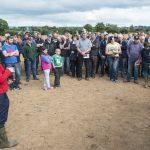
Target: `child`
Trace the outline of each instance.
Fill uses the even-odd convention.
[[[145,48],[142,50],[142,59],[143,71],[143,75],[145,79],[145,88],[147,88],[149,83],[148,83],[150,79],[150,43],[146,42],[144,45]]]
[[[55,55],[52,56],[53,60],[52,60],[54,71],[55,77],[54,86],[56,87],[60,87],[60,79],[62,72],[63,60],[64,62],[63,57],[60,56],[61,52],[61,50],[60,49],[56,49],[55,51]]]
[[[42,69],[44,73],[44,90],[50,90],[54,88],[50,85],[50,72],[52,65],[51,66],[52,59],[53,58],[48,55],[48,51],[47,48],[43,47],[43,54],[41,56],[41,61]]]

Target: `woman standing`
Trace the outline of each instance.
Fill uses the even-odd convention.
[[[109,37],[107,46],[106,47],[106,53],[109,65],[109,76],[111,81],[116,82],[118,78],[118,68],[119,58],[119,54],[121,54],[121,47],[119,43],[115,42],[115,40],[113,36],[112,36],[110,37]]]

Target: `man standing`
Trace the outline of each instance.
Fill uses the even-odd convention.
[[[92,45],[91,41],[87,38],[87,34],[86,33],[82,33],[82,36],[80,40],[79,41],[78,46],[77,44],[78,56],[78,61],[77,59],[78,66],[77,68],[78,80],[82,80],[82,70],[83,62],[84,62],[86,70],[86,72],[85,79],[88,80],[89,80],[90,76],[90,59],[89,54],[91,50]]]
[[[36,73],[36,61],[37,53],[35,45],[32,43],[31,37],[28,37],[26,41],[26,43],[24,47],[23,46],[23,51],[22,51],[24,59],[25,59],[25,67],[26,77],[26,81],[29,82],[30,78],[30,72],[32,68],[32,72],[34,80],[38,80]]]
[[[108,39],[107,33],[106,35],[102,34],[101,36],[100,47],[99,53],[100,59],[100,77],[103,77],[105,72],[105,66],[106,60],[106,56],[105,52]]]
[[[15,71],[15,82],[11,84],[11,88],[14,89],[18,89],[18,90],[20,89],[19,85],[21,74],[20,68],[20,64],[18,62],[17,57],[19,56],[19,52],[16,45],[13,44],[13,37],[7,37],[6,41],[2,48],[3,56],[4,54],[4,59],[5,67],[13,67]]]
[[[35,41],[37,45],[37,54],[38,54],[36,58],[36,75],[39,75],[38,70],[39,60],[40,58],[39,57],[42,53],[42,48],[44,45],[44,40],[42,38],[41,33],[38,33],[37,35],[37,39]]]
[[[94,78],[95,78],[96,72],[96,68],[98,60],[99,47],[100,47],[99,41],[100,40],[96,39],[96,35],[94,34],[93,33],[91,39],[92,45],[90,53],[90,63],[91,77]]]
[[[134,69],[134,83],[138,84],[138,75],[139,67],[141,60],[141,52],[143,47],[140,43],[139,41],[139,37],[137,36],[135,36],[134,39],[134,41],[129,44],[127,52],[128,54],[128,69],[127,78],[127,82],[130,82],[131,77],[131,73]]]

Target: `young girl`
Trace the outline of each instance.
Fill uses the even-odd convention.
[[[52,58],[48,55],[48,51],[47,48],[43,47],[43,54],[41,56],[41,62],[42,68],[44,75],[44,90],[50,90],[54,88],[50,85],[50,71],[52,67],[51,62],[52,64]]]

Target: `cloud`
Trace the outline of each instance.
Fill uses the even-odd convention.
[[[104,0],[106,1],[98,0],[80,0],[76,1],[66,0],[57,0],[53,1],[49,0],[32,0],[28,1],[12,0],[6,0],[2,2],[2,6],[0,10],[0,18],[6,19],[10,25],[14,26],[23,25],[49,25],[54,26],[52,25],[59,26],[79,26],[89,23],[94,25],[98,22],[110,23],[114,23],[120,25],[132,25],[130,24],[139,25],[150,25],[150,19],[147,18],[150,14],[150,1],[148,0],[138,1],[140,0],[110,0]]]

